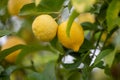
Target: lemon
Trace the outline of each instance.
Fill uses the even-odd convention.
[[[93,23],[95,22],[95,15],[90,13],[83,13],[79,15],[78,18],[78,23],[80,23],[80,24],[84,22],[88,22]]]
[[[61,23],[58,28],[58,38],[60,42],[61,42],[63,46],[67,48],[72,49],[76,52],[78,51],[80,47],[83,43],[84,39],[84,32],[82,28],[78,23],[74,22],[72,24],[70,32],[70,37],[67,36],[66,31],[67,25],[67,21],[66,21],[62,23]]]
[[[8,7],[7,5],[9,13],[12,15],[18,15],[18,13],[19,13],[21,8],[25,5],[33,2],[31,1],[33,0],[8,0]]]
[[[3,45],[2,46],[1,50],[7,49],[16,45],[21,44],[25,44],[25,42],[20,38],[15,36],[11,36],[10,38],[9,36],[5,44]],[[17,50],[13,52],[4,58],[6,59],[5,60],[11,63],[14,63],[18,54],[19,54],[21,50]]]
[[[46,42],[50,41],[56,36],[58,25],[54,19],[49,15],[41,15],[37,17],[36,17],[32,24],[32,29],[35,36],[41,41]]]

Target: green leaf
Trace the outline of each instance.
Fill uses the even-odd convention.
[[[83,75],[79,72],[75,71],[69,76],[68,80],[80,80],[81,79],[81,75]]]
[[[102,69],[104,69],[104,65],[103,67],[104,62],[102,61],[101,61],[94,66]]]
[[[38,6],[35,5],[35,3],[28,4],[24,6],[21,10],[19,15],[25,16],[23,15],[29,15],[33,16],[34,15],[47,14],[59,14],[60,11],[62,7],[65,0],[41,0]]]
[[[118,21],[119,21],[120,21],[120,20],[117,19],[119,18],[118,14],[119,16],[120,6],[120,0],[112,0],[112,1],[109,5],[108,10],[107,8],[107,13],[106,20],[107,18],[108,31],[111,31],[113,29],[115,25],[119,25],[120,23]],[[117,22],[116,20],[117,20],[118,20]]]
[[[90,41],[86,39],[84,39],[84,42],[79,51],[80,52],[82,53],[90,50],[90,49],[94,49],[94,46],[91,41]]]
[[[5,14],[6,10],[6,5],[8,1],[9,0],[0,0],[1,4],[0,5],[0,16],[3,16]]]
[[[20,65],[20,64],[22,60],[20,59],[24,59],[22,58],[28,54],[32,53],[33,52],[40,51],[41,50],[50,51],[54,53],[59,53],[54,49],[50,47],[52,46],[48,45],[36,44],[33,44],[25,46],[21,52],[18,56],[16,60],[16,64]]]
[[[0,52],[0,61],[2,61],[6,56],[15,51],[20,49],[24,49],[22,48],[26,46],[24,45],[18,45],[14,46],[10,48],[4,50]]]
[[[40,73],[39,71],[39,73],[37,72],[32,71],[28,73],[27,78],[27,80],[56,80],[55,71],[54,67],[55,69],[55,63],[56,62],[52,61],[48,63],[47,63],[43,72]]]
[[[7,21],[9,16],[10,18],[10,16],[7,9],[8,0],[0,0],[0,21],[4,23],[6,22],[6,19]]]
[[[111,49],[108,49],[104,50],[101,52],[99,54],[96,58],[94,62],[93,66],[97,65],[101,60],[102,59],[106,56],[110,54],[113,50]]]
[[[27,76],[26,80],[42,80],[42,75],[40,73],[36,72],[31,72],[30,74],[30,71],[27,75]]]
[[[70,32],[71,26],[74,20],[79,14],[80,13],[77,13],[74,9],[70,16],[68,20],[67,25],[66,33],[69,38],[70,36]]]
[[[8,30],[0,30],[0,37],[4,37],[3,36],[11,34],[12,32]]]
[[[89,22],[85,22],[81,24],[84,30],[98,30],[98,28],[96,24],[93,24]]]
[[[104,58],[105,63],[106,63],[110,68],[112,64],[115,57],[116,51],[116,49],[115,49],[112,51],[105,57]]]
[[[61,53],[59,54],[64,54],[65,52],[62,46],[58,40],[58,38],[56,36],[50,43],[52,44],[50,45]]]
[[[81,63],[81,60],[77,60],[73,63],[65,63],[67,64],[63,63],[62,62],[63,67],[68,70],[73,70],[79,67]]]

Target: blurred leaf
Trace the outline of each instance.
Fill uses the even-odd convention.
[[[60,54],[64,54],[66,52],[64,50],[57,37],[56,37],[50,42],[53,48],[57,49],[60,53]]]
[[[65,63],[67,64],[63,63],[62,64],[64,68],[69,70],[73,70],[79,67],[81,63],[81,60],[75,60],[74,63]]]
[[[11,66],[9,67],[8,67],[5,71],[7,75],[10,75],[13,71],[17,69],[17,67],[15,66]]]
[[[26,46],[24,45],[18,45],[14,46],[10,48],[4,50],[0,52],[0,61],[2,61],[6,56],[15,51],[20,49],[24,49],[22,48]]]
[[[36,72],[30,72],[32,73],[28,73],[26,80],[43,80],[42,77],[42,75],[40,73]]]
[[[105,63],[106,63],[110,68],[112,64],[115,57],[116,51],[116,49],[115,49],[112,51],[106,56],[104,58]]]
[[[66,33],[69,38],[70,36],[70,32],[71,26],[74,20],[79,14],[80,13],[78,13],[74,10],[73,10],[68,20],[67,25]]]
[[[35,6],[35,3],[28,4],[24,6],[21,10],[19,15],[23,15],[21,16],[26,15],[34,15],[47,14],[59,14],[59,12],[62,7],[65,0],[41,0],[38,6]]]
[[[26,56],[26,55],[31,53],[34,52],[42,50],[43,52],[43,50],[48,51],[50,51],[54,53],[56,53],[58,52],[54,49],[49,46],[51,45],[47,45],[37,44],[33,44],[25,46],[21,52],[18,56],[16,62],[16,64],[20,65],[21,62],[24,56]]]
[[[96,4],[95,4],[94,8],[96,9],[95,13],[99,14],[96,16],[96,18],[99,22],[100,24],[104,24],[103,23],[106,19],[106,11],[108,7],[108,2],[106,1],[100,0],[102,1],[100,1]]]
[[[93,24],[89,22],[85,22],[81,24],[84,30],[98,30],[98,26],[95,24]]]
[[[48,63],[47,64],[45,67],[45,69],[43,73],[44,73],[44,76],[46,80],[56,80],[55,71],[55,61],[52,61]],[[43,78],[43,80],[44,80],[44,79]]]
[[[91,75],[91,69],[92,71],[91,67],[87,66],[89,65],[84,64],[84,66],[82,70],[82,80],[89,80],[89,79]]]
[[[7,7],[8,0],[0,0],[0,20],[5,23],[9,16],[8,12]]]
[[[77,72],[74,71],[68,79],[69,80],[80,80],[81,78],[82,73],[81,75],[81,73],[76,71]]]
[[[3,71],[2,72],[0,75],[0,79],[3,80],[10,80],[10,76],[13,71],[18,67],[15,66],[10,66],[8,67]]]
[[[8,30],[0,30],[0,37],[4,37],[3,36],[11,34],[12,32]]]
[[[4,70],[4,69],[1,65],[0,68],[0,75]]]
[[[110,54],[113,50],[111,49],[108,49],[104,50],[101,52],[99,54],[96,58],[93,65],[94,66],[100,62],[101,60],[102,59],[106,56]]]
[[[69,11],[69,13],[72,8],[72,4],[69,0],[68,7]]]
[[[106,16],[106,19],[107,19],[108,31],[111,31],[115,27],[115,25],[119,25],[118,21],[120,21],[119,16],[118,16],[120,11],[120,1],[119,0],[112,0],[112,2],[109,4],[108,10],[107,10],[107,16]],[[119,20],[117,21],[117,20]]]
[[[43,72],[40,73],[36,72],[31,71],[33,72],[29,72],[29,74],[27,76],[27,80],[56,80],[55,72],[54,68],[55,66],[55,62],[54,61],[47,63]]]
[[[1,4],[0,5],[0,16],[3,16],[5,14],[6,10],[6,5],[8,1],[9,0],[0,0]]]

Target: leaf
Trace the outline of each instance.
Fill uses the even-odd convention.
[[[33,16],[34,15],[47,14],[59,14],[59,12],[62,7],[65,0],[41,0],[39,4],[40,5],[35,6],[35,3],[28,4],[23,7],[20,11],[19,15],[23,15],[21,16],[25,15],[29,15]]]
[[[41,50],[50,51],[54,53],[56,53],[58,52],[54,49],[49,46],[51,45],[47,45],[37,44],[33,44],[25,46],[18,56],[16,60],[16,64],[20,65],[20,64],[22,60],[20,59],[23,59],[24,56],[33,52],[40,51]]]
[[[112,51],[105,57],[104,58],[105,63],[106,63],[110,68],[112,64],[115,57],[116,51],[116,49],[115,49]]]
[[[67,25],[66,33],[69,38],[70,36],[70,32],[71,26],[74,20],[79,14],[80,13],[77,13],[74,9],[70,16],[68,20]]]
[[[0,0],[1,4],[0,5],[0,16],[3,16],[5,14],[6,10],[6,5],[8,1],[9,0]]]
[[[61,53],[59,54],[64,54],[65,52],[62,46],[58,40],[58,38],[56,36],[50,43],[52,44],[50,45]]]
[[[85,22],[81,24],[84,30],[98,30],[98,29],[97,25],[93,24],[89,22]]]
[[[62,63],[63,67],[68,70],[73,70],[79,67],[81,63],[81,60],[77,60],[73,63],[68,63],[66,64]]]
[[[27,78],[27,80],[56,80],[55,71],[54,66],[55,68],[55,62],[53,61],[48,63],[47,63],[43,72],[40,73],[39,71],[39,73],[37,72],[32,71],[28,73]]]
[[[81,75],[83,75],[79,72],[75,71],[69,76],[68,80],[80,80],[81,79]]]
[[[24,45],[18,45],[14,46],[10,48],[4,50],[0,52],[0,61],[2,61],[6,56],[15,51],[20,49],[24,49],[22,48],[26,46]]]
[[[104,65],[103,67],[104,62],[102,61],[101,61],[94,66],[102,69],[104,69]]]
[[[84,53],[82,52],[89,51],[90,49],[94,49],[94,46],[91,41],[90,41],[86,39],[84,39],[84,42],[79,51],[79,52]]]
[[[12,32],[8,30],[0,30],[0,37],[4,37],[3,36],[11,34]]]
[[[107,13],[106,20],[107,18],[108,31],[111,31],[114,27],[114,26],[119,24],[118,21],[115,20],[117,20],[119,16],[117,15],[119,15],[120,7],[120,0],[112,0],[112,1],[109,5],[108,10],[107,8]],[[120,20],[119,19],[119,21],[120,21]],[[116,24],[116,22],[117,22],[117,23]]]
[[[7,9],[8,0],[0,0],[0,21],[4,23],[6,22],[6,19],[7,21],[9,16],[10,18],[10,16]]]
[[[94,62],[93,66],[97,65],[101,60],[102,59],[113,51],[112,49],[108,49],[104,50],[101,52],[99,54],[96,58]]]

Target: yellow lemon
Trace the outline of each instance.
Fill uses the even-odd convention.
[[[62,23],[61,23],[58,28],[58,38],[60,42],[61,42],[63,46],[67,48],[72,49],[76,52],[78,51],[80,47],[83,43],[84,39],[84,32],[82,28],[78,23],[74,22],[72,24],[70,32],[70,37],[67,36],[66,31],[67,25],[67,21],[66,21]]]
[[[94,23],[95,21],[95,15],[90,13],[83,13],[78,16],[78,21],[77,22],[81,24],[81,23],[86,22]]]
[[[56,36],[58,25],[54,19],[49,15],[41,15],[37,17],[36,17],[32,24],[32,29],[35,36],[41,41],[46,42],[50,41]]]
[[[32,0],[9,0],[8,3],[8,7],[7,5],[9,13],[12,15],[18,15],[18,13],[19,13],[21,8],[25,5],[33,2]]]
[[[25,44],[25,42],[20,38],[15,36],[11,36],[10,38],[9,36],[6,42],[2,47],[1,49],[3,49],[1,50],[7,49],[16,45],[21,44]],[[17,50],[13,52],[12,53],[5,57],[6,61],[11,62],[9,63],[14,63],[18,54],[19,54],[21,50]]]

